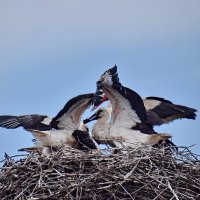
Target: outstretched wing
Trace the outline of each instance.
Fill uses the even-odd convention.
[[[191,119],[195,119],[197,110],[195,109],[180,105],[174,104],[170,101],[163,98],[155,97],[148,97],[143,100],[147,113],[147,117],[148,123],[152,124],[153,125],[160,125],[164,123],[168,123],[176,119],[180,119],[184,118]]]
[[[49,119],[48,116],[42,115],[32,114],[34,115],[23,115],[19,116],[5,115],[0,116],[0,127],[3,127],[9,129],[14,129],[19,127],[23,127],[25,129],[29,129],[44,130],[48,130],[49,128],[48,120],[46,119]]]
[[[78,129],[77,125],[78,127],[79,125],[80,119],[83,113],[92,103],[92,99],[94,95],[93,93],[88,93],[90,94],[85,94],[77,96],[71,99],[67,102],[63,108],[53,119],[51,123],[51,127],[57,129]]]
[[[115,122],[121,123],[122,120],[124,125],[126,123],[128,128],[129,127],[130,127],[138,122],[146,122],[147,119],[146,112],[143,101],[139,94],[132,90],[126,87],[125,87],[120,83],[117,71],[117,66],[114,66],[114,67],[106,71],[100,78],[97,82],[97,92],[101,91],[99,90],[103,90],[103,91],[111,102],[112,106],[112,121]]]

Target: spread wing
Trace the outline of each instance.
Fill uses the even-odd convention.
[[[79,127],[79,125],[80,119],[84,111],[91,105],[94,94],[92,93],[88,93],[90,94],[85,94],[77,96],[71,99],[67,102],[63,108],[53,119],[51,123],[51,127],[57,129],[78,129]]]
[[[114,67],[108,70],[100,77],[99,81],[97,81],[97,92],[101,90],[101,88],[110,101],[112,105],[112,121],[119,124],[123,123],[123,125],[127,127],[127,128],[132,126],[139,122],[146,122],[147,119],[146,112],[143,101],[139,94],[132,90],[123,86],[120,82],[119,79],[116,66],[114,66]]]
[[[0,116],[0,127],[3,127],[9,129],[14,129],[19,127],[23,127],[25,129],[29,129],[44,130],[48,130],[49,128],[49,124],[48,124],[50,120],[48,117],[49,116],[41,115],[34,114],[32,115],[23,115],[19,116],[5,115]]]
[[[195,119],[197,110],[195,109],[180,105],[174,104],[170,101],[163,98],[155,97],[146,97],[148,98],[144,99],[144,103],[147,113],[147,122],[153,125],[160,125],[166,123],[168,123],[176,119],[180,119],[184,118],[191,119]]]

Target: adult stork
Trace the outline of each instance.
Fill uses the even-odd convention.
[[[100,78],[97,82],[97,90],[96,95],[102,90],[111,102],[112,107],[111,120],[109,124],[108,131],[106,134],[106,138],[114,142],[115,146],[120,147],[124,146],[129,147],[135,147],[139,144],[153,145],[157,143],[161,140],[167,140],[168,143],[173,144],[172,142],[168,140],[172,136],[168,134],[159,134],[154,131],[152,125],[147,123],[147,119],[146,110],[142,98],[134,91],[130,89],[123,86],[119,81],[117,70],[117,66],[113,67],[102,74]]]
[[[33,136],[36,140],[36,146],[29,149],[39,149],[44,153],[48,154],[52,148],[56,148],[60,147],[64,145],[68,145],[74,148],[81,149],[95,149],[97,148],[92,139],[91,139],[87,130],[80,130],[80,120],[83,113],[91,104],[92,106],[94,94],[90,92],[89,94],[85,94],[77,96],[73,98],[68,101],[60,112],[53,118],[51,118],[45,115],[37,115],[39,114],[17,116],[5,115],[0,116],[0,126],[9,129],[14,129],[19,127],[23,127],[27,131],[31,132]],[[30,148],[26,148],[24,149],[28,149]]]
[[[187,118],[188,119],[195,119],[196,115],[195,113],[196,111],[195,109],[184,106],[173,104],[172,102],[162,98],[154,97],[146,97],[143,101],[144,103],[147,115],[147,122],[152,125],[154,126],[156,125],[160,125],[171,122],[177,119]],[[96,141],[99,144],[104,144],[108,145],[112,147],[116,147],[115,146],[112,141],[108,140],[106,140],[106,134],[108,131],[109,126],[109,122],[111,115],[112,109],[111,105],[107,107],[101,107],[91,116],[82,121],[86,124],[94,120],[96,120],[92,128],[92,136]],[[96,108],[99,106],[93,106]],[[96,105],[100,105],[99,103]]]

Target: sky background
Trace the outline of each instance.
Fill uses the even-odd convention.
[[[95,91],[95,84],[101,74],[106,70],[116,64],[118,68],[119,77],[122,84],[138,92],[142,97],[149,96],[163,97],[175,103],[195,108],[200,111],[200,0],[194,0],[190,1],[186,0],[142,0],[138,1],[132,0],[114,0],[106,1],[80,0],[74,1],[58,0],[39,1],[31,0],[20,0],[16,1],[0,0],[0,115],[44,114],[54,117],[70,98],[78,95]],[[155,130],[164,133],[169,133],[173,135],[173,141],[178,145],[190,146],[196,144],[193,148],[194,152],[200,154],[200,135],[199,130],[200,120],[198,116],[196,120],[179,120],[172,123],[155,128]],[[32,135],[21,128],[10,130],[0,128],[0,161],[6,152],[10,155],[18,154],[17,149],[32,146]],[[84,116],[88,117],[91,113],[87,111]]]

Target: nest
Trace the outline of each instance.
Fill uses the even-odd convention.
[[[31,154],[27,155],[23,158],[17,160],[10,157],[6,156],[0,171],[0,200],[17,199],[30,199],[28,200],[39,199],[61,200],[64,199],[85,199],[89,200],[126,199],[146,200],[153,199],[159,200],[174,199],[200,199],[200,161],[197,155],[193,154],[188,147],[179,147],[178,151],[174,153],[167,152],[163,149],[145,148],[141,148],[129,150],[124,149],[121,153],[114,154],[110,151],[98,151],[84,152],[69,148],[65,148],[46,156],[38,154]]]

